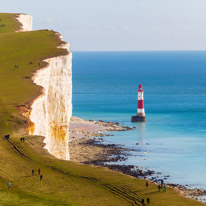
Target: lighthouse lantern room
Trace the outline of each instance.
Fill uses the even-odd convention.
[[[132,116],[131,118],[131,122],[145,122],[146,120],[144,106],[144,92],[142,84],[140,84],[138,88],[138,99],[137,110],[137,114],[136,116]]]

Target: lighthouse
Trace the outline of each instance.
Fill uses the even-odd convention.
[[[136,116],[132,116],[131,118],[131,122],[145,122],[146,120],[144,106],[144,92],[142,84],[140,84],[138,88],[138,99],[137,110],[137,114]]]

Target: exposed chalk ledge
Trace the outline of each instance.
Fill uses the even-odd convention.
[[[32,31],[32,24],[33,26],[32,22],[33,20],[32,16],[25,14],[16,14],[16,20],[20,22],[21,26],[20,24],[20,28],[17,32]]]

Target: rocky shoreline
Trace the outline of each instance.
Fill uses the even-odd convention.
[[[103,139],[100,137],[107,136],[112,136],[112,134],[105,134],[105,132],[122,131],[127,131],[135,128],[124,126],[120,126],[119,123],[107,122],[103,122],[102,120],[96,121],[91,120],[87,121],[76,117],[72,117],[70,124],[70,134],[71,140],[69,143],[70,156],[70,160],[73,161],[90,164],[98,164],[101,162],[109,162],[107,161],[114,162],[126,160],[123,154],[127,151],[130,151],[130,149],[126,149],[119,145],[110,144],[110,145],[103,144]],[[110,156],[116,156],[113,158]]]
[[[105,134],[105,132],[122,131],[126,131],[131,130],[136,128],[129,127],[120,125],[119,123],[109,122],[105,122],[101,120],[97,121],[90,120],[88,121],[76,117],[72,117],[71,121],[70,130],[70,136],[72,140],[69,143],[71,161],[82,162],[80,163],[89,164],[106,167],[112,170],[116,171],[135,177],[135,178],[148,179],[155,183],[159,184],[161,180],[166,181],[169,176],[165,176],[159,179],[159,174],[154,171],[148,170],[143,170],[143,169],[133,165],[122,165],[121,162],[127,160],[127,158],[130,154],[128,153],[135,150],[126,148],[122,145],[110,144],[105,144],[102,138],[104,136],[112,136],[112,134]],[[206,198],[201,198],[206,195],[206,190],[202,190],[197,188],[190,189],[188,185],[183,186],[178,184],[167,184],[167,186],[176,189],[181,194],[190,198],[195,199],[199,201],[206,202]]]

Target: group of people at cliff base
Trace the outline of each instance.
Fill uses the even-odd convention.
[[[150,202],[150,198],[147,198],[147,203],[149,206]],[[143,197],[142,200],[142,205],[145,205],[145,202]]]
[[[158,183],[158,188],[159,192],[160,192],[162,188],[163,192],[166,192],[166,185],[165,185],[163,180],[161,178],[160,183],[159,185]],[[146,186],[146,190],[147,190],[149,186],[149,182],[147,180],[145,184]],[[145,205],[145,201],[143,197],[141,203],[142,201],[142,205]],[[147,204],[150,204],[150,198],[147,198]]]
[[[158,185],[159,192],[160,192],[162,188],[163,192],[166,192],[166,188],[165,184],[161,185]]]
[[[165,185],[163,180],[161,178],[160,183],[159,185],[158,183],[158,188],[159,192],[160,192],[162,188],[163,192],[166,192],[166,185]],[[147,190],[149,185],[148,181],[146,181],[146,190]]]
[[[161,178],[160,183],[162,183],[158,185],[159,192],[160,192],[162,188],[163,192],[166,192],[166,185],[165,185],[163,180]]]
[[[41,175],[41,171],[42,170],[38,169],[38,174],[40,178],[40,181],[42,181],[43,177],[42,173]],[[11,182],[8,182],[8,189],[12,188],[11,187]],[[34,176],[35,172],[32,168],[32,176]]]
[[[40,181],[42,181],[43,177],[42,173],[41,175],[41,171],[42,170],[38,169],[38,174],[40,178]],[[34,176],[35,172],[32,168],[32,176]]]

